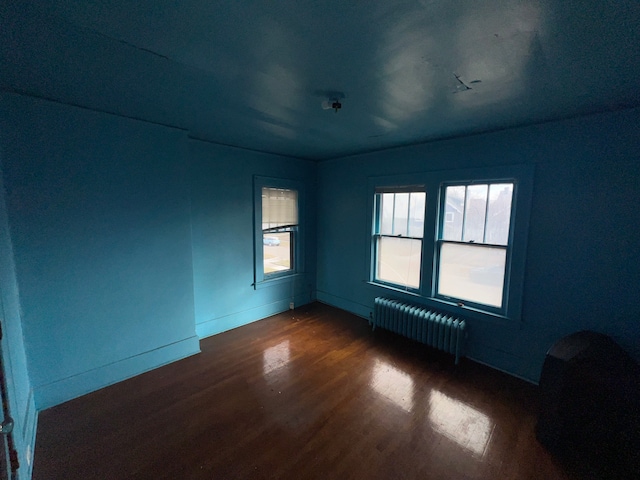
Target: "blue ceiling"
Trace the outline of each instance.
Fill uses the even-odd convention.
[[[0,88],[181,128],[197,138],[251,149],[316,160],[601,111],[640,106],[640,2],[636,0],[370,0],[366,2],[338,0],[240,0],[230,1],[194,0],[49,0],[9,2],[0,4]],[[321,102],[340,97],[341,111],[322,110]]]

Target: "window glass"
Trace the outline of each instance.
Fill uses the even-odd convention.
[[[425,192],[413,192],[410,194],[409,213],[409,231],[408,233],[410,237],[415,237],[422,238],[424,230],[424,217],[426,196]]]
[[[409,201],[409,193],[395,193],[395,204],[393,220],[393,235],[408,236],[408,223]]]
[[[397,237],[381,237],[378,239],[377,260],[377,279],[386,282],[412,288],[418,288],[420,284],[421,259],[422,241],[413,239]]]
[[[450,186],[446,187],[445,202],[445,214],[442,237],[444,240],[461,241],[465,200],[466,186]]]
[[[513,189],[513,184],[491,184],[489,192],[489,201],[486,225],[485,243],[497,245],[508,245]]]
[[[420,285],[422,250],[422,238],[424,234],[424,217],[426,197],[425,192],[415,191],[409,191],[405,188],[394,192],[389,191],[377,193],[375,197],[378,206],[376,210],[378,215],[375,223],[378,231],[374,230],[375,280],[408,288],[417,289]]]
[[[506,253],[506,249],[480,245],[452,243],[443,243],[440,248],[439,265],[438,294],[481,304],[497,307],[502,306]]]
[[[446,186],[441,193],[445,198],[437,254],[436,294],[460,300],[502,309],[505,284],[505,276],[513,191],[513,183],[484,183],[477,184]]]
[[[534,165],[511,165],[443,171],[433,171],[369,178],[373,230],[371,239],[370,278],[372,283],[422,297],[429,305],[448,304],[446,308],[471,317],[521,320],[528,225],[531,205]],[[437,200],[427,202],[426,191],[437,192]]]
[[[484,234],[485,220],[487,201],[487,184],[482,185],[470,185],[467,187],[465,207],[463,231],[463,241],[481,243],[484,241]]]
[[[391,193],[382,193],[381,196],[381,207],[380,232],[378,233],[385,235],[391,235],[393,232],[393,223],[394,201],[395,194]]]
[[[263,251],[264,273],[267,274],[289,270],[292,268],[291,255],[291,231],[276,233],[263,233]]]
[[[290,271],[294,269],[294,251],[295,234],[298,224],[298,194],[297,190],[278,188],[262,187],[262,223],[263,245],[263,271],[264,275]]]

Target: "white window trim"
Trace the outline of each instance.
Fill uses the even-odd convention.
[[[367,238],[368,258],[368,283],[376,289],[385,289],[402,294],[427,305],[443,308],[453,313],[463,315],[468,318],[505,322],[512,324],[521,322],[527,244],[533,187],[534,165],[513,165],[505,166],[416,173],[408,175],[370,177],[368,181],[368,210],[371,220],[368,224]],[[441,192],[444,185],[463,183],[468,184],[493,182],[497,181],[514,182],[514,192],[512,204],[511,251],[505,274],[505,286],[507,290],[503,308],[499,311],[493,308],[466,304],[460,306],[457,302],[436,296],[437,254],[437,238],[439,226],[444,219],[441,214]],[[372,244],[374,237],[375,207],[374,200],[377,189],[388,186],[409,186],[418,184],[425,185],[426,197],[425,226],[423,245],[420,289],[408,291],[400,287],[375,281],[375,250]]]

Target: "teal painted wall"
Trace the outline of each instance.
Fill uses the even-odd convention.
[[[14,290],[8,282],[16,312],[23,315],[14,322],[22,329],[36,409],[43,409],[199,351],[199,339],[287,310],[291,301],[298,306],[315,298],[316,231],[316,163],[192,141],[184,131],[14,94],[2,94],[0,114],[0,145],[3,155],[7,223],[5,241],[13,243],[13,255],[7,254],[6,262],[15,262]],[[293,280],[253,288],[253,181],[255,175],[295,180],[304,186],[306,205],[304,215],[305,270]]]
[[[528,241],[522,321],[513,325],[471,320],[468,353],[472,358],[534,382],[538,380],[545,352],[556,339],[575,330],[591,329],[609,334],[636,357],[640,358],[640,255],[637,245],[640,234],[640,209],[636,206],[640,181],[640,110],[617,112],[390,150],[319,163],[318,182],[319,193],[318,230],[318,299],[368,318],[376,295],[399,296],[383,288],[367,284],[370,218],[367,209],[367,179],[373,176],[511,164],[535,164],[534,187]]]
[[[315,163],[215,145],[191,139],[179,130],[13,94],[0,95],[0,147],[6,203],[0,203],[2,282],[2,303],[12,361],[13,403],[23,431],[22,459],[35,434],[36,411],[199,351],[198,339],[286,310],[291,300],[298,305],[317,299],[368,317],[375,296],[388,292],[367,284],[369,229],[367,182],[371,176],[511,164],[535,164],[535,174],[527,254],[522,321],[514,326],[475,321],[470,324],[470,357],[535,382],[547,349],[561,335],[587,328],[607,333],[640,359],[640,255],[636,246],[640,231],[637,187],[640,183],[640,111],[628,110]],[[292,281],[253,288],[253,183],[255,175],[300,181],[305,186],[305,271]]]
[[[316,231],[316,164],[312,162],[246,151],[193,140],[190,145],[190,155],[195,311],[196,330],[201,337],[212,335],[244,324],[257,318],[263,318],[289,308],[289,303],[299,306],[315,299]],[[305,210],[299,213],[302,222],[301,233],[304,237],[304,271],[298,276],[286,281],[254,289],[253,185],[254,175],[299,181],[304,187]]]
[[[185,132],[7,93],[3,95],[0,132],[4,155],[4,179],[22,313],[22,325],[36,406],[42,409],[200,350],[193,322],[193,289],[187,165],[187,141]]]

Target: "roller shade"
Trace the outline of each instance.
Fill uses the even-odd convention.
[[[296,190],[262,187],[262,227],[263,231],[278,228],[289,227],[298,225],[298,193]]]

